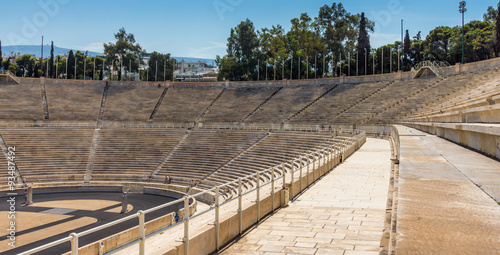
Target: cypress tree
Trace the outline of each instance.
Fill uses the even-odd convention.
[[[369,37],[368,33],[366,29],[366,20],[364,12],[362,12],[359,26],[358,37],[358,45],[357,49],[358,53],[358,60],[359,62],[358,67],[360,71],[359,72],[360,75],[364,75],[367,70],[365,70],[365,48],[367,56],[370,52],[370,44]]]
[[[54,78],[54,45],[52,40],[51,44],[51,48],[49,64],[49,78]]]
[[[68,79],[73,79],[74,73],[75,58],[74,54],[72,50],[70,50],[67,59],[67,64],[68,68],[67,72],[69,72],[65,75],[67,75]]]
[[[410,42],[409,32],[407,29],[406,32],[404,40],[404,61],[403,70],[404,72],[404,67],[408,67],[407,68],[408,71],[410,67]]]

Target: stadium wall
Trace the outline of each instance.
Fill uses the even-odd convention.
[[[459,123],[443,123],[421,122],[414,123],[405,123],[405,125],[421,130],[428,133],[436,135],[459,144],[483,153],[500,160],[500,124],[481,124]]]

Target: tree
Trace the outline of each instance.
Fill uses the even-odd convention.
[[[175,64],[175,59],[171,58],[171,54],[163,54],[156,52],[151,53],[151,56],[149,60],[149,75],[147,78],[148,81],[167,81],[172,80],[173,74],[173,67]]]
[[[404,56],[403,69],[401,70],[405,71],[406,70],[404,69],[409,70],[411,65],[410,62],[410,49],[411,43],[409,35],[409,30],[406,30],[405,36],[404,39]]]
[[[430,31],[424,42],[425,48],[424,53],[425,59],[436,61],[446,61],[451,62],[447,60],[449,60],[448,53],[449,49],[450,39],[452,35],[452,28],[445,26],[440,26]]]
[[[227,55],[222,58],[217,57],[217,63],[220,73],[218,79],[240,80],[255,80],[257,77],[257,71],[256,67],[258,63],[259,47],[259,41],[253,23],[248,18],[246,21],[242,21],[237,27],[231,29],[230,35],[227,40]]]
[[[498,10],[493,7],[494,6],[489,6],[486,13],[482,15],[484,20],[485,21],[493,23],[495,22],[498,16]],[[499,3],[500,5],[500,2]]]
[[[75,58],[74,54],[72,50],[70,50],[67,59],[67,75],[66,73],[67,79],[75,79],[74,72],[75,62]]]
[[[275,69],[282,70],[280,67],[289,54],[288,49],[285,32],[281,25],[273,26],[271,29],[263,28],[259,34],[260,47],[265,61],[269,61]],[[281,71],[280,72],[276,72],[276,76],[280,77]],[[274,71],[272,74],[273,79],[278,77],[274,77]],[[280,78],[283,79],[283,77]]]
[[[139,56],[144,54],[144,53],[141,47],[136,41],[134,35],[126,32],[125,28],[122,27],[114,36],[117,41],[114,43],[104,44],[104,52],[106,56],[106,63],[112,66],[114,70],[118,70],[118,79],[121,81],[122,69],[129,72],[133,70],[137,70],[139,66]],[[130,66],[132,67],[131,70],[129,70]]]
[[[365,57],[365,52],[367,56],[371,50],[371,49],[368,32],[366,28],[366,21],[364,12],[362,12],[359,26],[357,50],[358,54],[358,62],[359,74],[364,75],[367,70],[365,70]]]
[[[310,71],[306,68],[311,66],[314,62],[315,57],[319,53],[323,54],[326,52],[326,48],[321,36],[315,25],[311,23],[312,19],[305,13],[302,13],[300,19],[295,18],[291,20],[292,25],[291,29],[287,34],[288,42],[292,56],[294,60],[300,57],[302,63],[302,60],[308,61],[305,66],[300,68],[301,73],[298,75],[302,78],[302,72],[304,72],[305,79],[309,77]],[[297,68],[298,70],[300,62],[293,61],[297,63]]]
[[[495,34],[496,41],[495,39],[495,53],[497,57],[500,57],[500,0],[497,7],[496,25]]]
[[[495,28],[493,23],[485,21],[471,21],[465,25],[464,30],[465,36],[464,57],[466,62],[480,61],[488,59],[494,56],[494,32]],[[451,39],[450,40],[449,61],[452,64],[461,61],[462,47],[462,38],[461,27],[453,27]]]
[[[31,55],[27,54],[26,54],[16,59],[16,63],[21,70],[22,70],[21,75],[23,77],[29,77],[32,75],[32,71],[35,61],[35,60]]]
[[[54,78],[54,72],[55,74],[54,65],[54,44],[52,40],[51,45],[50,57],[49,64],[49,70],[47,70],[49,74],[49,78]]]

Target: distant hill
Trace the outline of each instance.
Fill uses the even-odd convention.
[[[2,53],[5,55],[9,55],[18,52],[22,54],[22,55],[27,54],[33,54],[38,57],[41,56],[41,46],[39,45],[14,45],[10,46],[2,46]],[[64,55],[68,53],[71,49],[62,48],[55,46],[54,47],[54,55]],[[51,47],[49,44],[43,46],[43,53],[44,57],[46,57],[50,55],[50,51]],[[88,55],[91,56],[98,56],[102,53],[88,51]],[[78,50],[73,49],[74,53]],[[80,50],[81,52],[85,52],[84,50]]]
[[[10,55],[18,52],[22,55],[27,54],[33,54],[38,57],[41,55],[41,45],[13,45],[11,46],[2,46],[2,53],[5,55]],[[188,57],[172,57],[179,62],[183,60],[186,62],[204,62],[210,65],[215,65],[215,59],[194,58]],[[54,55],[64,55],[68,53],[71,49],[63,48],[54,46]],[[46,44],[48,45],[44,45],[43,53],[44,57],[50,56],[50,45]],[[99,56],[103,53],[89,51],[88,54],[90,56]],[[73,49],[74,53],[78,50]],[[84,50],[80,50],[81,52],[85,52]]]

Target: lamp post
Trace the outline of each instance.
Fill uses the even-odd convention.
[[[462,64],[464,64],[464,13],[468,10],[464,7],[466,6],[466,1],[461,1],[459,7],[459,11],[462,15]]]

